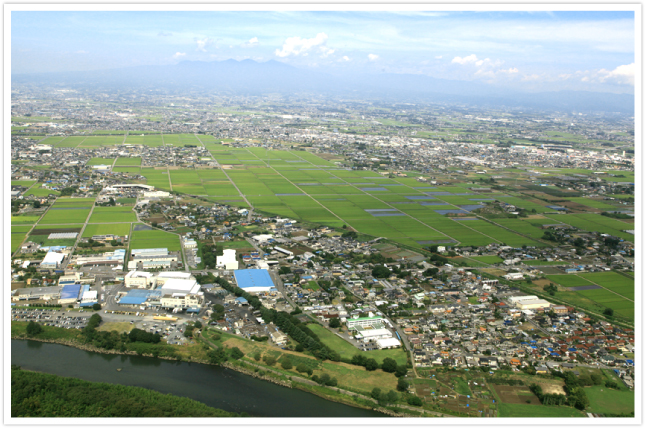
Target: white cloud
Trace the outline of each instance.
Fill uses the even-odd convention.
[[[314,38],[304,39],[298,36],[287,38],[284,43],[281,50],[276,48],[275,55],[279,57],[300,56],[298,55],[307,56],[310,51],[318,51],[323,58],[333,54],[335,50],[327,47],[326,44],[328,37],[325,33],[318,33]]]
[[[342,61],[347,62],[351,61],[351,59],[347,56],[343,56],[342,59]]]
[[[199,39],[195,38],[196,44],[197,42],[197,46],[196,51],[206,52],[206,47],[212,45],[214,41],[210,38]]]
[[[444,57],[441,55],[437,56],[435,56],[435,59],[441,59]]]
[[[173,35],[172,33],[168,32],[160,31],[158,34],[158,36],[163,37],[168,37]]]
[[[173,55],[173,59],[178,59],[182,58],[186,56],[186,53],[177,52]]]
[[[603,69],[599,70],[599,79],[601,82],[610,81],[614,81],[615,83],[624,84],[634,85],[635,75],[635,63],[625,65],[621,65],[611,71]]]
[[[477,56],[475,54],[471,54],[471,55],[464,57],[464,58],[457,56],[450,62],[454,63],[457,63],[463,65],[465,65],[478,62]]]
[[[240,45],[243,48],[250,48],[255,47],[259,45],[259,42],[257,37],[254,37],[252,38],[246,42]]]
[[[511,74],[515,74],[519,72],[520,71],[516,68],[510,68],[507,70],[500,70],[500,72]]]
[[[368,57],[369,61],[375,61],[379,59],[379,56],[375,54],[368,54]]]
[[[522,80],[525,81],[529,81],[538,80],[542,78],[543,77],[537,74],[530,74],[532,75],[527,75],[523,76]]]

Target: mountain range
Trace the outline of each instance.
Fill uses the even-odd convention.
[[[297,68],[277,61],[257,62],[249,59],[241,61],[230,59],[223,61],[204,62],[198,61],[183,61],[174,65],[141,66],[104,70],[18,74],[12,75],[12,84],[33,84],[62,86],[82,88],[137,89],[161,88],[172,91],[192,89],[236,95],[260,95],[272,93],[288,95],[300,93],[327,95],[351,99],[359,98],[397,102],[440,103],[498,108],[502,107],[532,109],[552,111],[591,113],[596,112],[634,114],[634,95],[577,91],[525,92],[485,83],[434,78],[422,75],[385,73],[375,74],[360,73],[337,75]]]

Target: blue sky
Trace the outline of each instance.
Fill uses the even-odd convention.
[[[474,80],[529,89],[582,89],[633,93],[635,24],[633,12],[293,12],[43,12],[14,12],[11,16],[11,69],[14,73],[102,69],[141,65],[168,65],[184,60],[216,61],[230,59],[276,60],[301,68],[309,68],[330,73],[369,72],[408,73],[460,80]]]

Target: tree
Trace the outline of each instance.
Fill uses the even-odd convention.
[[[101,309],[101,305],[99,303],[95,303],[92,305],[92,309],[96,311],[100,310]]]
[[[412,396],[407,399],[407,403],[414,406],[422,406],[423,404],[422,400],[417,396]]]
[[[200,321],[196,321],[194,324],[194,328],[198,329],[202,329],[203,326],[201,322]]]
[[[399,395],[393,390],[390,390],[387,395],[387,402],[391,403],[395,403],[399,399]]]
[[[220,348],[216,350],[212,350],[208,352],[209,361],[213,364],[219,365],[220,364],[226,361],[227,361],[228,358],[223,348]]]
[[[378,400],[381,394],[381,389],[377,387],[374,387],[371,393],[371,397],[375,399],[376,400]]]
[[[304,352],[304,348],[305,349],[303,345],[301,344],[297,344],[295,350],[298,352]]]
[[[398,365],[395,372],[395,376],[398,377],[402,377],[406,375],[407,373],[407,367],[406,369],[405,365]]]
[[[291,271],[290,267],[284,266],[280,267],[278,274],[279,273],[281,275],[285,275],[291,273]]]
[[[335,318],[331,318],[329,322],[329,326],[332,328],[338,328],[341,326],[340,319],[336,317]]]
[[[391,272],[387,267],[383,266],[377,266],[372,269],[372,276],[376,278],[388,278],[391,274]]]
[[[243,357],[244,355],[244,353],[237,347],[233,347],[231,353],[231,357],[236,360],[237,360]]]
[[[275,365],[277,361],[276,358],[268,355],[264,355],[262,359],[267,365],[271,366]]]
[[[408,391],[407,390],[409,386],[408,382],[402,377],[398,378],[397,386],[397,390],[398,390],[402,392]]]
[[[253,356],[254,360],[256,361],[260,361],[261,359],[261,354],[258,352],[256,352]]]
[[[381,369],[386,372],[391,373],[395,372],[397,369],[397,364],[395,360],[391,358],[388,357],[383,360],[382,366],[381,364]]]
[[[286,370],[292,369],[293,365],[290,359],[284,359],[281,363],[282,368]]]
[[[614,310],[611,308],[606,308],[602,313],[608,317],[613,317],[614,313]]]
[[[30,321],[27,326],[26,331],[26,332],[28,336],[34,336],[42,332],[42,330],[43,330],[41,325],[33,321]]]
[[[366,370],[371,371],[372,371],[376,370],[379,366],[379,365],[375,359],[371,358],[365,362],[365,366]]]

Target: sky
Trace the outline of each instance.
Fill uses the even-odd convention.
[[[586,90],[633,93],[635,73],[635,27],[634,12],[558,12],[430,11],[426,12],[332,11],[171,12],[153,11],[131,12],[11,11],[11,72],[20,73],[105,69],[142,65],[172,65],[184,60],[211,61],[252,59],[260,62],[274,60],[300,68],[335,74],[364,73],[408,73],[455,80],[480,81],[499,85],[532,90]]]

